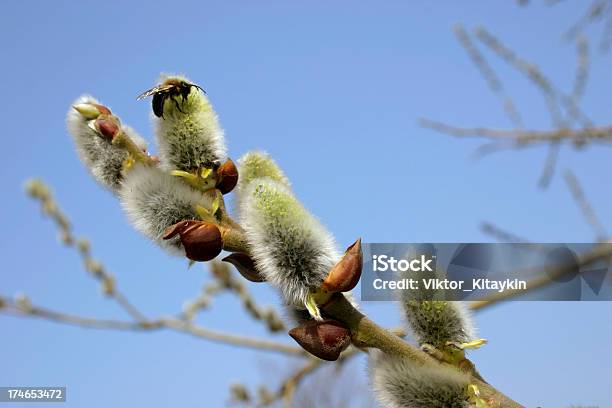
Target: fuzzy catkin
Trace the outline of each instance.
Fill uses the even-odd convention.
[[[463,303],[458,301],[424,301],[404,299],[402,305],[407,322],[414,335],[416,340],[420,345],[425,344],[429,344],[438,348],[442,347],[448,342],[455,342],[460,343],[467,342],[475,338],[475,331],[471,319],[470,314]]]
[[[441,365],[430,367],[416,365],[410,361],[406,361],[400,357],[387,355],[377,350],[371,350],[368,360],[368,366],[371,382],[377,399],[382,407],[395,408],[466,408],[470,406],[467,395],[467,387],[470,379],[464,374]]]
[[[474,339],[476,335],[470,312],[461,301],[450,301],[445,299],[445,295],[441,290],[425,289],[424,285],[420,285],[418,290],[399,290],[399,299],[404,317],[416,340],[420,345],[428,344],[438,348],[445,346],[447,342],[463,343]],[[417,279],[432,278],[443,279],[442,271],[438,269],[433,276],[431,272],[411,272],[409,276],[403,273],[398,273],[398,277],[403,278],[409,277]]]
[[[290,187],[290,183],[284,173],[268,153],[261,151],[252,151],[243,155],[238,161],[238,167],[240,176],[237,187],[238,191],[244,190],[252,181],[258,178],[268,178],[277,182],[287,187]]]
[[[178,237],[168,240],[162,239],[165,229],[172,225],[183,220],[195,220],[200,219],[195,208],[199,205],[210,210],[212,204],[210,198],[195,190],[178,178],[170,175],[156,167],[137,164],[127,174],[119,190],[119,197],[123,207],[130,221],[135,228],[165,249],[178,255],[184,255],[184,251]]]
[[[77,152],[81,160],[91,173],[95,180],[113,192],[116,193],[120,185],[122,177],[122,172],[124,163],[129,156],[126,151],[113,145],[110,141],[102,137],[94,130],[87,125],[89,121],[78,112],[71,107],[68,112],[66,120],[68,129],[75,143]],[[134,143],[144,151],[147,147],[146,142],[131,127],[123,125],[122,129],[134,142]],[[100,104],[96,99],[87,95],[78,98],[73,105],[82,104]]]
[[[188,95],[184,100],[180,95],[166,99],[163,106],[163,117],[153,117],[156,138],[159,148],[159,155],[163,167],[167,170],[173,170],[192,171],[203,167],[210,168],[215,163],[219,164],[227,160],[227,150],[225,145],[224,134],[220,126],[217,116],[205,94],[199,89],[192,86]],[[162,76],[162,82],[169,79],[174,79],[189,82],[186,78],[179,76]]]
[[[241,206],[242,223],[252,255],[258,268],[268,281],[280,289],[287,304],[303,308],[310,289],[319,287],[325,277],[339,258],[333,238],[315,218],[307,211],[284,185],[270,179],[255,179],[249,185],[243,195]]]
[[[238,183],[233,195],[234,205],[238,214],[241,212],[241,201],[248,187],[254,180],[267,178],[275,181],[290,189],[290,183],[284,173],[268,153],[260,151],[252,151],[246,153],[239,159],[237,163],[239,174]]]

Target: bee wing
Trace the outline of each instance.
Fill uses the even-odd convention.
[[[160,85],[162,86],[157,86],[142,93],[142,94],[138,95],[137,100],[141,100],[147,97],[152,96],[156,94],[161,92],[165,92],[173,88],[175,86],[173,85]]]

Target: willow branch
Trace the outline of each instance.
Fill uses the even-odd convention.
[[[216,261],[212,261],[210,266],[210,270],[212,275],[215,280],[204,285],[201,294],[196,298],[188,302],[181,316],[182,320],[192,320],[198,312],[209,307],[215,295],[225,291],[229,291],[235,294],[239,299],[244,309],[251,317],[264,323],[269,331],[276,332],[286,330],[285,326],[279,314],[274,308],[270,307],[264,308],[258,305],[256,301],[247,288],[243,281],[235,276],[230,269],[228,264]]]
[[[574,98],[565,94],[558,89],[553,84],[540,70],[537,65],[531,62],[524,60],[492,34],[482,27],[480,27],[475,30],[476,37],[485,45],[494,52],[501,58],[533,82],[541,93],[547,105],[553,124],[558,127],[567,127],[568,123],[564,120],[563,115],[558,105],[562,105],[569,113],[570,118],[578,122],[584,127],[592,126],[591,120],[581,111]]]
[[[459,127],[428,119],[420,119],[420,125],[438,132],[457,137],[473,137],[484,138],[513,143],[519,147],[540,143],[561,142],[570,142],[576,144],[581,145],[588,141],[597,142],[612,142],[612,126],[591,127],[578,129],[559,129],[543,131],[531,130],[517,130],[495,129],[481,127],[467,128]]]
[[[492,237],[501,242],[510,243],[530,243],[530,241],[509,231],[503,229],[489,222],[485,222],[481,224],[481,230],[486,234]]]
[[[345,297],[340,295],[335,297],[324,309],[327,314],[345,324],[351,332],[353,344],[360,348],[376,348],[390,355],[405,359],[418,366],[430,366],[442,364],[418,348],[404,341],[394,333],[379,326],[352,306]],[[495,401],[502,407],[521,407],[521,405],[511,399],[490,385],[473,376],[469,380],[478,386],[484,399]],[[452,370],[457,368],[449,366],[447,368]]]
[[[46,216],[53,220],[60,232],[61,239],[64,245],[76,250],[81,258],[85,269],[93,275],[101,283],[104,294],[113,299],[136,321],[145,321],[146,317],[133,305],[129,302],[125,295],[117,289],[114,277],[107,271],[103,264],[93,258],[91,254],[90,242],[84,238],[76,238],[73,233],[70,221],[67,217],[60,209],[53,197],[48,187],[41,180],[30,180],[26,186],[27,191],[30,196],[38,201],[43,212]]]
[[[609,14],[611,2],[608,0],[594,0],[583,15],[568,29],[564,35],[566,40],[570,40],[578,36],[586,27],[586,26],[599,20],[605,17],[606,14]]]
[[[354,343],[366,347],[376,344],[378,348],[389,353],[409,356],[412,362],[421,363],[430,356],[418,356],[420,350],[399,339],[406,336],[406,332],[403,328],[383,329],[377,326],[363,315],[356,311],[350,319],[353,336]],[[552,269],[549,273],[530,280],[527,284],[527,292],[543,287],[557,279],[576,271],[576,265],[563,265]],[[497,294],[474,301],[468,302],[471,310],[478,311],[526,293],[525,289],[522,291],[507,291],[502,294]],[[612,257],[612,245],[604,244],[580,256],[578,262],[579,267],[587,266],[595,262]],[[333,306],[336,314],[334,317],[340,321],[350,307],[342,301],[340,306]],[[356,355],[360,349],[353,347],[340,357],[343,361]],[[309,372],[315,371],[321,365],[309,362],[301,369]],[[500,398],[492,388],[489,392],[493,393],[495,398]],[[504,404],[511,404],[515,402],[507,400]],[[331,313],[329,306],[325,311]],[[286,381],[293,381],[291,377]]]
[[[4,297],[0,297],[0,313],[13,316],[39,318],[46,320],[85,328],[98,329],[110,329],[124,331],[151,331],[166,329],[214,342],[259,350],[265,350],[289,355],[304,356],[308,355],[301,348],[272,341],[233,334],[204,328],[193,323],[182,321],[178,319],[161,317],[153,320],[133,321],[112,320],[86,317],[64,313],[31,304],[27,298],[21,298],[17,301]]]
[[[604,243],[598,245],[591,250],[583,254],[578,255],[576,263],[557,265],[559,266],[553,266],[548,269],[546,274],[541,273],[538,277],[528,281],[525,290],[509,290],[502,292],[496,292],[479,300],[471,302],[470,307],[473,310],[478,310],[496,303],[513,298],[543,287],[552,282],[569,274],[577,272],[580,268],[588,266],[596,262],[603,260],[608,261],[612,256],[612,243]],[[519,276],[531,273],[531,270],[527,271],[519,271],[513,274]]]
[[[593,209],[585,194],[584,193],[579,181],[571,170],[565,170],[564,178],[569,188],[573,198],[579,207],[585,219],[595,232],[597,241],[602,241],[606,240],[607,234],[606,230]]]
[[[523,128],[523,121],[511,98],[506,94],[501,81],[491,66],[473,43],[464,27],[458,24],[454,29],[455,34],[468,56],[477,68],[487,84],[489,88],[498,98],[502,104],[506,115],[515,128],[519,129]]]
[[[292,407],[295,392],[301,383],[307,376],[312,374],[318,369],[326,365],[324,360],[312,358],[304,364],[283,381],[277,391],[264,401],[260,402],[263,406],[267,406],[282,400],[285,407]],[[335,364],[340,365],[346,362],[346,361],[359,354],[359,349],[355,347],[350,347],[340,355]]]

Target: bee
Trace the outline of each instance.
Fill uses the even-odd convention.
[[[206,93],[200,86],[178,79],[172,78],[165,81],[161,84],[140,94],[137,98],[137,100],[141,100],[152,95],[152,106],[155,116],[163,119],[163,109],[165,101],[169,98],[174,102],[177,109],[182,112],[179,102],[176,97],[180,96],[184,102],[193,88],[196,88],[204,93]]]

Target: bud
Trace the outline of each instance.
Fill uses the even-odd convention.
[[[234,253],[222,259],[223,262],[227,262],[233,265],[244,278],[252,282],[264,282],[265,279],[258,271],[252,258],[246,254],[242,253]]]
[[[222,194],[226,194],[232,191],[236,185],[238,181],[238,171],[236,166],[232,160],[228,158],[217,170],[217,177],[216,188],[220,190]]]
[[[111,111],[106,107],[102,105],[93,103],[81,103],[73,105],[73,108],[79,113],[86,119],[91,120],[96,119],[102,114],[111,115]]]
[[[112,296],[115,292],[115,279],[111,276],[106,276],[102,279],[101,284],[101,289],[103,294],[107,296]]]
[[[272,405],[275,401],[276,403],[277,399],[275,395],[269,390],[264,386],[263,385],[258,388],[258,395],[260,402],[262,406],[267,406]]]
[[[112,114],[111,110],[107,107],[103,105],[99,104],[93,104],[93,106],[94,106],[99,110],[100,114],[105,114],[110,115]]]
[[[191,220],[186,221],[182,221],[167,228],[164,233],[163,238],[165,240],[172,238],[178,234],[185,249],[187,258],[196,261],[208,261],[213,259],[222,251],[222,237],[219,228],[214,224],[201,221]]]
[[[22,293],[17,293],[14,298],[14,301],[19,310],[25,313],[27,313],[31,312],[33,307],[31,301],[28,296]]]
[[[359,280],[362,272],[363,256],[361,246],[361,237],[354,243],[348,247],[340,261],[333,267],[325,279],[322,284],[322,289],[332,293],[337,292],[346,292],[351,290],[355,287]]]
[[[119,133],[121,128],[119,120],[113,116],[104,115],[103,117],[99,117],[89,125],[92,126],[99,134],[108,139],[112,141],[117,134]]]
[[[251,401],[251,398],[249,393],[245,386],[241,384],[233,384],[230,386],[230,390],[231,396],[233,401],[236,402],[246,403]]]
[[[78,250],[82,253],[87,254],[90,252],[90,244],[88,240],[84,238],[79,238],[77,241],[77,246]]]
[[[121,184],[124,180],[125,161],[129,158],[129,153],[122,147],[109,142],[108,137],[112,138],[115,133],[109,126],[103,126],[106,135],[102,135],[96,125],[96,121],[104,119],[114,121],[120,131],[142,150],[146,150],[146,141],[130,127],[120,123],[118,118],[112,115],[111,111],[91,96],[84,95],[78,98],[71,106],[67,115],[67,126],[75,144],[76,150],[81,160],[89,170],[94,179],[114,193],[118,193]],[[167,225],[186,218],[177,218]]]
[[[90,104],[82,103],[84,104],[79,104],[73,105],[73,108],[79,113],[86,119],[90,120],[95,119],[100,115],[100,112],[94,105]]]
[[[339,322],[334,320],[329,319],[321,321],[310,320],[297,327],[290,330],[289,335],[302,347],[307,351],[317,357],[329,361],[333,361],[337,360],[341,352],[347,348],[351,341],[350,331]]]

